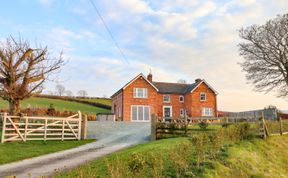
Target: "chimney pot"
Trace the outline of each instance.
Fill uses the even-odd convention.
[[[203,80],[199,78],[198,78],[196,80],[195,78],[195,83],[199,83]]]

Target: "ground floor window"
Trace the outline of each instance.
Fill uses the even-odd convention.
[[[180,117],[184,117],[184,109],[181,108],[180,111]]]
[[[150,119],[150,106],[140,105],[135,105],[131,106],[131,115],[132,121],[149,121]]]
[[[172,117],[172,106],[163,106],[163,117]]]
[[[202,108],[202,116],[213,116],[213,109],[211,108],[204,107],[206,108]]]

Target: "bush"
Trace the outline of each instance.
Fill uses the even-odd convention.
[[[249,133],[250,129],[250,124],[248,123],[242,123],[238,125],[239,128],[239,132],[240,140],[248,139],[250,135],[250,131]]]
[[[145,170],[147,163],[147,156],[146,156],[142,154],[137,153],[133,153],[131,156],[131,158],[128,164],[129,169],[130,171],[133,175],[133,177],[138,177],[139,175],[143,175],[144,173],[143,171]]]
[[[195,154],[197,166],[199,168],[201,163],[202,164],[205,160],[205,155],[208,138],[208,135],[205,133],[200,133],[200,134],[192,136],[190,140],[191,140],[192,144],[195,146],[195,153],[197,154]]]
[[[227,127],[232,124],[227,123],[223,123],[222,126],[224,128],[229,128]]]
[[[187,143],[184,143],[177,145],[177,147],[173,149],[170,149],[169,153],[169,157],[172,164],[172,168],[174,169],[176,177],[183,177],[183,175],[185,175],[189,168],[189,161],[191,157],[191,151],[192,153],[191,147],[192,145]]]
[[[121,158],[117,157],[116,156],[115,160],[111,161],[106,160],[106,164],[108,173],[108,176],[112,178],[118,178],[129,177],[129,172],[125,163]]]
[[[203,121],[202,121],[198,124],[201,130],[206,130],[208,126],[208,123]]]

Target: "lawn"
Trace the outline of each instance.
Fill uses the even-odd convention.
[[[60,151],[73,148],[82,145],[95,141],[96,140],[89,139],[88,140],[72,141],[45,141],[47,142],[41,141],[29,141],[25,143],[23,142],[7,142],[3,144],[0,144],[0,164],[2,164],[34,157],[46,154]]]
[[[177,138],[165,139],[135,146],[122,151],[117,152],[108,156],[94,161],[70,171],[55,176],[59,177],[117,177],[116,174],[123,173],[134,170],[133,175],[126,174],[125,177],[148,177],[164,177],[176,177],[175,172],[184,168],[187,170],[179,177],[187,177],[191,176],[198,177],[263,177],[288,177],[288,159],[286,150],[288,146],[288,136],[275,136],[265,140],[255,138],[232,144],[224,145],[215,158],[206,158],[205,162],[201,165],[201,168],[197,168],[195,161],[189,158],[193,153],[194,148],[191,146],[190,154],[185,157],[179,157],[179,153],[187,151],[180,146],[182,144],[191,144],[188,138]]]
[[[77,112],[79,110],[84,113],[91,114],[102,113],[106,113],[111,111],[106,109],[105,109],[89,105],[80,103],[62,100],[56,99],[41,98],[37,97],[34,97],[27,99],[20,103],[22,108],[30,107],[43,108],[48,108],[52,103],[56,110],[63,111],[67,110],[68,111],[73,111]],[[8,102],[1,99],[0,100],[0,108],[8,108]]]

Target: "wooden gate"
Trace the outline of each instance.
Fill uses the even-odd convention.
[[[80,140],[81,136],[81,120],[82,120],[80,110],[78,113],[69,117],[38,117],[26,116],[22,117],[18,116],[11,116],[4,113],[2,117],[3,119],[2,136],[1,143],[9,141],[22,141],[26,142],[28,140],[45,140],[43,141],[50,140]]]

